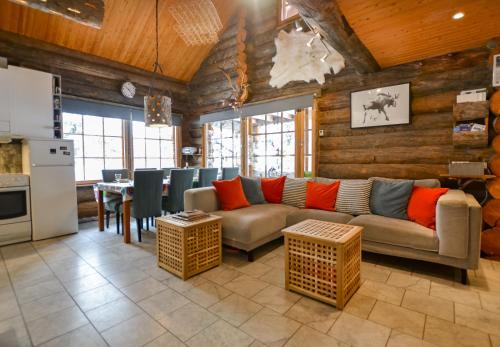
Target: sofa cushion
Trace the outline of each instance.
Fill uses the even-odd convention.
[[[250,205],[245,196],[242,185],[240,176],[230,180],[212,181],[215,188],[221,205],[223,210],[232,210],[246,207]]]
[[[265,198],[267,202],[272,203],[280,204],[282,201],[284,187],[286,176],[282,176],[277,178],[261,178],[261,188],[263,192]]]
[[[439,180],[437,179],[420,179],[418,180],[414,180],[414,186],[424,187],[433,188],[439,188],[441,185]],[[404,179],[397,179],[381,177],[373,177],[369,179],[371,180],[375,180],[392,182],[396,182],[407,181]]]
[[[412,192],[413,185],[413,181],[403,181],[399,182],[395,181],[392,182],[388,181],[374,180],[373,182],[370,200],[370,209],[373,214],[389,217],[408,220],[407,210],[408,202]]]
[[[429,228],[436,229],[436,206],[440,197],[448,192],[448,188],[436,188],[418,187],[414,187],[408,205],[408,219]]]
[[[340,186],[335,206],[336,211],[356,215],[371,214],[370,210],[369,203],[372,184],[372,180],[341,180]]]
[[[439,242],[435,231],[418,224],[410,221],[397,219],[375,215],[361,215],[350,220],[348,224],[360,226],[364,227],[363,236],[363,240],[370,241],[428,251],[438,252]]]
[[[309,179],[299,178],[289,178],[287,177],[285,182],[283,194],[282,203],[287,205],[294,206],[300,208],[305,208],[306,192],[306,185]]]
[[[286,224],[287,215],[299,209],[291,206],[280,204],[259,204],[236,210],[230,211],[216,211],[211,213],[222,217],[222,232],[223,238],[246,244],[250,244],[284,228]]]
[[[289,226],[296,224],[307,219],[313,219],[330,222],[346,224],[353,218],[353,216],[345,213],[313,209],[297,209],[291,213],[287,216],[286,225]]]
[[[319,209],[329,211],[335,211],[335,204],[339,186],[338,182],[330,184],[326,184],[314,182],[307,182],[306,201],[306,207],[313,209]]]
[[[261,188],[260,178],[252,178],[248,177],[240,176],[243,189],[245,195],[249,203],[253,205],[256,204],[262,204],[266,202]]]

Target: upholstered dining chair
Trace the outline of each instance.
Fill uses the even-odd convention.
[[[224,180],[228,180],[237,177],[239,174],[239,168],[237,167],[225,167],[227,168],[222,168],[222,179]]]
[[[163,210],[167,213],[176,213],[184,210],[184,192],[187,190],[192,188],[193,186],[194,169],[173,169],[170,174],[170,180],[168,192],[168,196],[163,198]]]
[[[104,204],[105,213],[106,219],[106,228],[109,228],[110,219],[110,215],[112,212],[115,213],[117,234],[119,233],[120,227],[120,221],[121,217],[120,210],[120,206],[122,202],[121,196],[117,194],[116,198],[111,199]],[[129,179],[129,170],[125,169],[102,169],[102,176],[103,182],[115,182],[115,174],[120,174],[122,179]]]
[[[131,216],[136,219],[138,236],[139,243],[142,241],[142,236],[143,218],[158,217],[162,215],[162,204],[163,182],[163,170],[136,170],[134,173],[134,189],[133,198],[131,206]]]
[[[217,180],[218,172],[218,168],[200,168],[199,170],[198,183],[198,187],[207,187],[212,186],[212,181]]]
[[[176,169],[180,169],[176,167],[170,167],[168,168],[162,168],[162,169],[164,173],[164,177],[165,179],[169,177],[170,175],[171,170]]]

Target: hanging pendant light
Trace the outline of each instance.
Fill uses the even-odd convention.
[[[153,74],[151,84],[147,94],[144,98],[144,111],[145,125],[148,127],[157,127],[172,126],[172,101],[170,97],[159,94],[155,94],[154,89],[154,84],[157,72],[164,73],[159,62],[159,29],[158,0],[156,0],[156,8],[155,12],[156,22],[156,59],[153,65]]]

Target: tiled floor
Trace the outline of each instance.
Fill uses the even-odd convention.
[[[80,225],[81,231],[76,235],[39,242],[14,245],[1,248],[0,273],[0,346],[184,346],[376,346],[500,346],[500,263],[481,259],[480,270],[469,272],[471,285],[463,286],[454,281],[454,272],[450,268],[365,253],[362,268],[363,285],[341,313],[333,307],[284,290],[283,247],[278,242],[260,250],[254,263],[248,263],[244,256],[229,250],[224,250],[224,265],[184,282],[157,267],[154,254],[154,233],[144,233],[143,242],[127,245],[112,231],[98,232],[94,222]]]

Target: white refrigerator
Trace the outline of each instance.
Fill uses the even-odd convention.
[[[40,240],[78,232],[77,202],[74,166],[74,146],[72,140],[29,139],[23,141],[23,172],[30,175],[32,226],[32,240]]]

